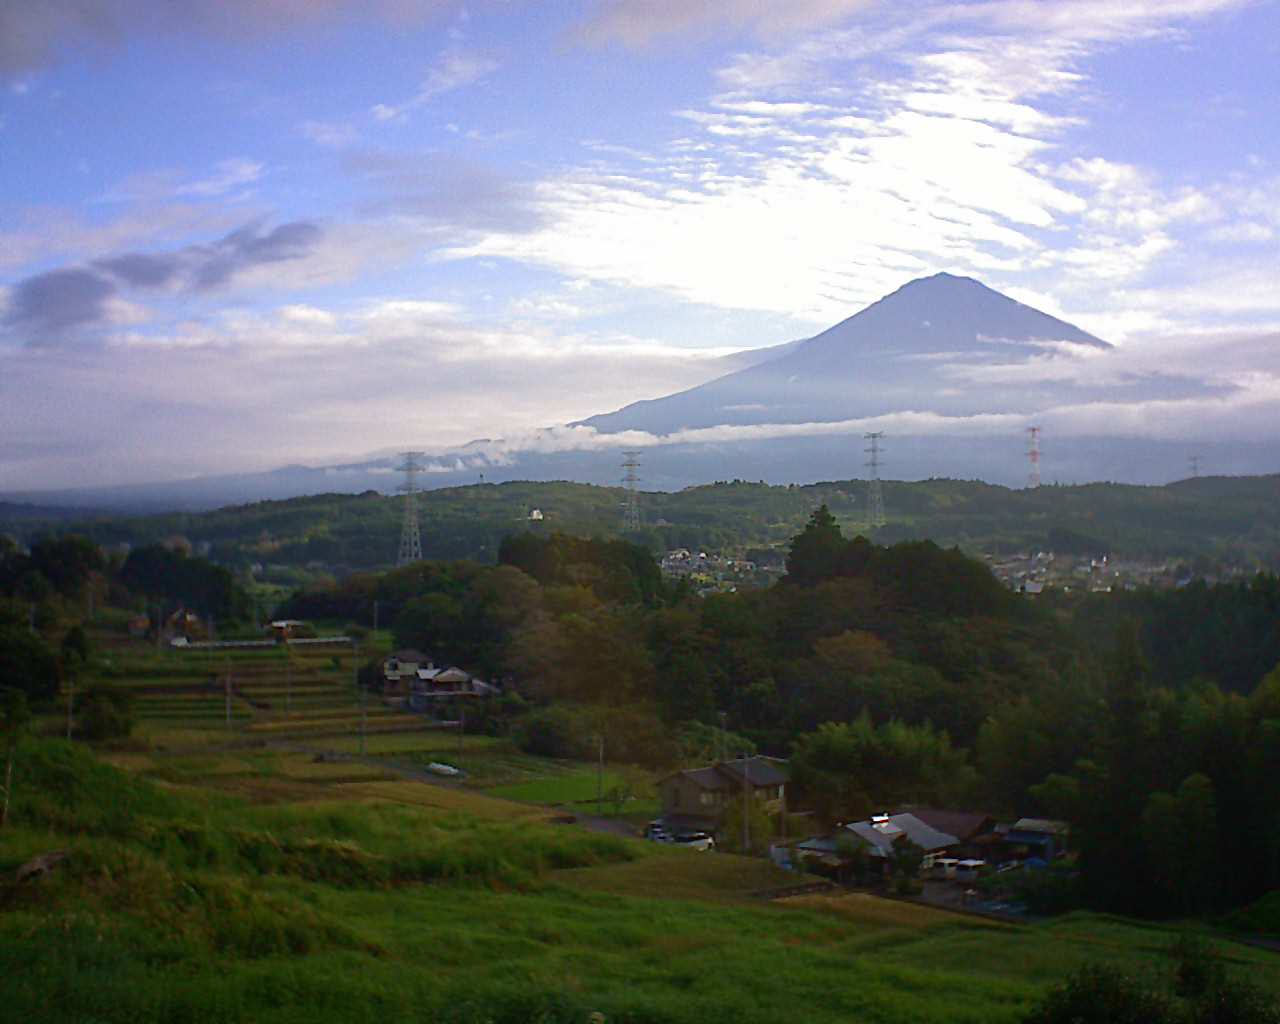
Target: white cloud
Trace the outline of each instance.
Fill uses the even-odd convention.
[[[490,56],[456,46],[441,54],[436,63],[429,71],[418,91],[411,99],[395,105],[377,104],[370,110],[375,119],[383,122],[403,119],[410,111],[425,105],[441,95],[476,83],[498,69],[499,63]]]
[[[330,121],[306,120],[297,127],[301,135],[317,144],[328,148],[339,149],[351,146],[360,141],[360,134],[353,124],[343,121]]]
[[[236,158],[222,161],[216,165],[209,177],[185,183],[173,190],[175,194],[181,196],[213,197],[222,195],[233,190],[257,181],[262,175],[264,168],[262,163],[242,158]]]

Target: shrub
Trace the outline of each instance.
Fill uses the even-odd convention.
[[[136,723],[133,695],[127,689],[99,684],[88,691],[78,716],[79,734],[91,740],[101,740],[121,738],[130,735]]]
[[[590,733],[584,734],[580,731],[580,724],[567,708],[554,706],[537,710],[526,716],[519,724],[515,733],[517,745],[525,752],[539,756],[563,759],[581,759],[590,755]]]
[[[1182,1014],[1169,998],[1152,990],[1134,978],[1113,968],[1099,965],[1086,965],[1060,985],[1051,989],[1040,1005],[1024,1018],[1023,1024],[1181,1024]]]

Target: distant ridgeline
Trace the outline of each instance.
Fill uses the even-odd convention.
[[[1209,565],[1252,569],[1280,566],[1280,475],[1253,477],[1205,477],[1154,488],[1104,483],[1016,490],[979,482],[940,479],[882,484],[888,523],[871,535],[879,544],[923,538],[972,552],[1003,554],[1044,550],[1088,557],[1109,554],[1133,558],[1207,560]],[[103,544],[143,544],[180,536],[211,560],[235,569],[261,564],[341,572],[389,566],[398,550],[402,500],[370,491],[357,495],[328,494],[224,508],[209,513],[70,519],[47,509],[42,517],[26,507],[0,506],[0,530],[26,540],[45,532],[75,532]],[[780,552],[817,505],[825,504],[848,536],[864,531],[866,483],[851,480],[805,485],[776,486],[738,481],[640,495],[643,528],[627,536],[654,551],[681,548],[737,552],[762,558],[767,548]],[[621,489],[564,482],[513,482],[434,490],[419,497],[424,556],[495,563],[502,538],[525,529],[602,537],[621,535]]]

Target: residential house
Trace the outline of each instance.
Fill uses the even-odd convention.
[[[992,861],[1001,859],[995,855],[1005,838],[997,829],[997,818],[986,813],[908,807],[902,809],[939,832],[953,836],[958,840],[957,844],[948,850],[948,855],[966,859],[977,859]]]
[[[423,711],[441,700],[467,699],[494,696],[499,693],[499,688],[457,667],[439,669],[429,665],[420,668],[409,683],[409,707],[416,711]]]
[[[1065,851],[1069,826],[1065,822],[1047,819],[1021,818],[1003,835],[1006,849],[1015,859],[1024,860],[1037,858],[1048,863]]]
[[[267,628],[277,642],[283,643],[307,631],[306,623],[301,620],[284,619],[271,621]]]
[[[385,690],[389,692],[404,692],[408,690],[412,681],[416,680],[421,669],[434,669],[434,664],[428,656],[414,649],[403,649],[387,655],[382,664],[382,673]]]
[[[961,844],[957,837],[933,827],[910,812],[890,815],[877,815],[867,820],[843,825],[831,834],[812,838],[796,844],[795,850],[800,859],[843,879],[850,874],[856,851],[861,850],[879,872],[888,874],[893,855],[900,845],[909,842],[924,850],[926,868],[935,857],[942,856]]]
[[[762,802],[769,813],[785,811],[785,787],[788,780],[788,766],[785,760],[756,755],[751,757],[719,762],[706,767],[682,770],[667,776],[657,782],[664,820],[669,828],[679,830],[716,831],[723,820],[729,806],[745,792]]]

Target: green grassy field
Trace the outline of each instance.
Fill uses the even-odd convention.
[[[208,679],[207,670],[176,652],[117,643],[112,652],[111,682],[136,688],[141,722],[134,739],[94,756],[81,744],[30,740],[17,760],[13,822],[0,833],[0,1002],[8,1019],[61,1022],[360,1022],[364,1021],[585,1022],[596,1011],[612,1022],[847,1022],[1017,1022],[1047,987],[1086,962],[1105,962],[1143,973],[1167,966],[1175,930],[1084,913],[1034,925],[1009,925],[866,895],[830,893],[766,902],[752,894],[798,881],[765,861],[628,840],[553,822],[559,803],[591,814],[597,789],[595,767],[531,757],[504,740],[422,729],[368,736],[361,760],[349,670],[314,652],[289,664],[276,650],[234,662],[237,691],[230,730],[217,693],[162,690]],[[1228,967],[1280,995],[1280,956],[1221,940]],[[28,857],[65,848],[70,858],[44,880],[16,885],[13,873]],[[400,769],[445,760],[469,773],[461,783],[430,784],[405,778]],[[623,814],[647,813],[652,781],[609,767],[604,788],[628,782],[640,797]],[[287,715],[279,702],[283,688],[299,702]]]
[[[551,805],[565,805],[583,813],[619,816],[637,820],[655,817],[659,813],[660,805],[649,784],[635,787],[631,779],[615,771],[606,770],[601,778],[593,768],[571,768],[561,773],[510,784],[495,786],[487,790],[490,794],[512,800]],[[629,795],[620,805],[610,798],[610,793],[617,787],[628,788]]]
[[[611,789],[624,783],[623,777],[612,771],[605,771],[601,777],[591,770],[576,770],[557,776],[494,787],[491,791],[493,795],[521,801],[552,804],[567,804],[594,802],[600,792],[606,793]]]
[[[9,1019],[50,1021],[205,1022],[519,1021],[585,1022],[593,1011],[614,1022],[743,1021],[1016,1022],[1045,988],[1079,964],[1101,961],[1141,971],[1166,959],[1174,931],[1086,913],[1030,926],[1007,925],[864,895],[815,895],[765,903],[751,894],[796,880],[764,861],[690,851],[542,823],[539,809],[466,788],[350,778],[339,773],[371,769],[267,752],[239,751],[178,758],[116,753],[133,770],[166,772],[164,787],[106,765],[77,745],[44,740],[21,749],[13,820],[0,841],[0,992]],[[1223,942],[1227,965],[1280,995],[1280,957]],[[13,870],[30,856],[55,848],[68,850],[70,859],[42,881],[16,885]],[[217,782],[256,778],[263,785],[234,795]],[[276,799],[269,787],[296,787],[310,798]]]

